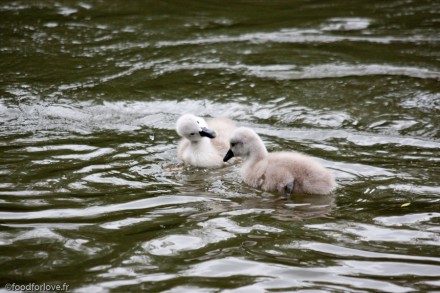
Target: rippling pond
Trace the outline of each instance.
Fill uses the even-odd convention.
[[[440,287],[440,2],[419,0],[319,1],[304,0],[242,1],[185,0],[149,1],[56,0],[36,1],[2,0],[0,6],[0,292],[7,292],[8,284],[67,284],[72,292],[358,292],[434,292]],[[176,155],[178,136],[175,131],[176,118],[188,111],[204,117],[228,116],[242,126],[252,127],[261,135],[270,151],[296,150],[316,157],[336,175],[338,188],[329,196],[297,195],[288,200],[279,195],[260,191],[242,184],[237,164],[216,170],[180,167]]]

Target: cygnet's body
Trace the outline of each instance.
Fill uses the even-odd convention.
[[[243,157],[244,161],[241,171],[241,174],[244,182],[253,187],[258,188],[271,192],[275,191],[283,193],[288,196],[293,192],[297,193],[328,194],[335,188],[335,180],[333,174],[319,163],[309,156],[295,152],[278,152],[268,153],[264,144],[260,137],[252,129],[241,127],[233,131],[230,141],[230,149],[224,158],[224,162],[235,156]]]
[[[178,158],[186,164],[197,167],[210,168],[216,168],[224,166],[223,157],[224,153],[228,151],[230,135],[235,127],[235,123],[231,120],[227,118],[215,118],[211,119],[206,122],[203,118],[190,114],[185,114],[178,119],[176,125],[176,131],[182,138],[178,147]]]

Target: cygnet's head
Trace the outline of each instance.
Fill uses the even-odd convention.
[[[196,142],[202,139],[203,137],[214,138],[216,137],[216,133],[213,131],[208,129],[206,121],[204,119],[191,114],[185,114],[180,117],[177,121],[176,126],[176,130],[178,134],[182,137],[186,138],[193,142]]]
[[[240,127],[233,131],[230,140],[230,148],[222,161],[226,162],[233,157],[248,157],[254,154],[257,155],[264,155],[268,153],[261,139],[255,131],[249,128],[245,127]]]

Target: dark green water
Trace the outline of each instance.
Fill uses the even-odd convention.
[[[0,279],[1,293],[8,284],[67,284],[73,292],[336,292],[434,292],[440,288],[440,7],[439,1],[104,1],[2,1],[0,5]],[[270,150],[297,150],[317,157],[336,173],[338,186],[333,195],[325,197],[298,195],[289,202],[276,195],[261,192],[241,184],[238,165],[218,170],[175,169],[178,137],[174,129],[175,120],[185,111],[208,117],[225,115],[259,132]]]

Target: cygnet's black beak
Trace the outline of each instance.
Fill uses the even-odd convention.
[[[202,129],[199,133],[202,137],[206,137],[211,138],[211,139],[216,137],[216,135],[215,131],[209,130],[208,128],[204,127],[202,127]]]
[[[224,162],[226,162],[233,157],[234,157],[234,154],[232,150],[230,148],[223,159]]]

